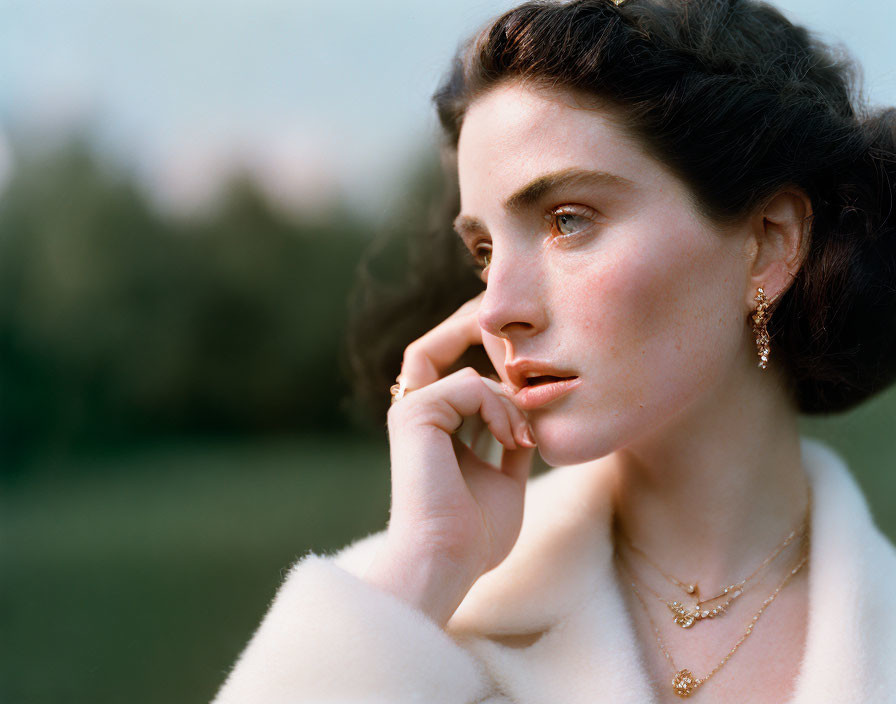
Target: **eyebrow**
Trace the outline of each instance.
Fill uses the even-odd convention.
[[[569,168],[539,176],[512,194],[504,203],[504,209],[514,214],[532,206],[551,193],[561,188],[577,185],[610,186],[621,188],[632,188],[635,184],[629,180],[612,173],[576,168]],[[485,226],[478,218],[460,213],[453,223],[454,230],[461,235],[470,231],[488,232]]]

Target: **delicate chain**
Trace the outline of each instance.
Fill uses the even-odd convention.
[[[792,531],[787,537],[754,571],[751,575],[740,581],[722,588],[721,592],[714,596],[696,601],[698,606],[725,596],[738,589],[743,590],[744,586],[749,582],[796,538],[802,535],[805,529],[798,531]],[[696,583],[685,584],[665,572],[641,550],[625,539],[629,547],[640,555],[669,581],[690,594],[695,592],[699,593]]]
[[[683,628],[689,628],[699,620],[712,619],[724,613],[733,601],[739,597],[747,590],[745,586],[752,578],[784,549],[797,536],[802,537],[808,529],[809,516],[808,512],[799,531],[793,531],[779,548],[748,578],[740,582],[725,588],[722,593],[714,597],[697,601],[694,608],[690,609],[677,600],[669,601],[663,597],[647,584],[643,585],[655,598],[668,607],[675,617],[674,622]],[[726,601],[712,608],[703,610],[699,609],[701,605],[719,598],[723,596],[728,596]],[[621,553],[618,553],[619,559],[623,560],[626,564],[628,572],[632,572],[631,566]]]
[[[675,616],[674,622],[683,628],[689,628],[698,620],[709,618],[714,618],[725,612],[735,598],[740,596],[745,590],[735,589],[727,600],[713,608],[701,611],[698,606],[704,602],[697,602],[697,606],[693,610],[689,610],[685,605],[678,601],[668,601],[644,582],[643,586],[659,601],[669,608]],[[628,573],[632,575],[632,568],[622,554],[617,552],[617,556],[620,561],[624,562]]]
[[[721,592],[717,595],[695,601],[698,607],[703,604],[721,598],[739,590],[738,597],[744,590],[745,585],[749,582],[787,547],[795,538],[800,537],[808,530],[810,511],[812,500],[812,492],[811,485],[807,485],[807,492],[806,507],[803,520],[799,529],[794,529],[765,559],[749,576],[740,581],[722,588]],[[699,588],[696,582],[684,583],[664,571],[642,550],[633,544],[621,531],[617,531],[630,549],[638,553],[668,581],[689,594],[696,593],[699,597]],[[663,600],[667,605],[669,601]]]
[[[687,697],[719,671],[727,662],[740,646],[749,636],[762,613],[784,587],[800,570],[808,562],[809,552],[809,539],[807,535],[801,558],[797,565],[792,568],[772,594],[765,600],[759,610],[748,624],[744,633],[730,651],[712,671],[702,678],[696,678],[686,669],[679,670],[663,641],[658,628],[649,611],[646,603],[635,583],[634,578],[624,564],[621,565],[631,580],[630,584],[648,619],[655,633],[658,645],[672,667],[675,674],[672,682],[673,692],[682,697]]]

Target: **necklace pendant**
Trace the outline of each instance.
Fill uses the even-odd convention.
[[[696,612],[687,609],[684,605],[677,601],[666,604],[673,614],[673,619],[676,624],[683,628],[689,628],[696,622],[697,618]]]
[[[673,690],[675,694],[682,698],[690,696],[694,692],[700,682],[694,677],[688,669],[683,669],[678,671],[673,679],[672,684]]]

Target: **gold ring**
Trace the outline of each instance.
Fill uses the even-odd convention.
[[[409,394],[412,390],[407,388],[406,382],[400,374],[396,379],[396,383],[390,387],[391,401],[391,405],[402,399],[405,395]]]

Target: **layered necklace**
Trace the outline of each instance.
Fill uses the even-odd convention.
[[[672,613],[674,622],[682,628],[689,628],[699,621],[714,618],[724,613],[733,602],[745,592],[748,584],[758,575],[787,547],[794,541],[807,533],[809,517],[808,510],[803,522],[799,528],[792,531],[760,564],[749,576],[737,582],[722,587],[715,595],[700,599],[699,585],[695,582],[682,582],[664,571],[639,548],[632,544],[626,537],[622,538],[630,549],[643,557],[645,561],[664,577],[667,581],[695,598],[692,606],[687,606],[683,601],[665,599],[654,590],[647,586],[648,591],[661,602],[665,604]],[[723,602],[713,607],[703,608],[706,604],[724,598]]]
[[[796,562],[771,594],[767,597],[748,623],[741,637],[713,670],[703,677],[696,677],[687,669],[678,667],[664,642],[630,567],[618,549],[614,552],[620,566],[630,581],[630,585],[645,613],[655,634],[658,646],[673,670],[672,689],[679,697],[688,697],[722,668],[745,640],[750,636],[761,615],[786,585],[803,567],[808,561],[810,544],[808,535],[811,518],[812,495],[810,486],[805,515],[800,527],[792,531],[762,562],[749,576],[735,583],[724,586],[713,596],[701,599],[698,582],[679,580],[665,572],[641,550],[622,537],[630,549],[640,555],[670,583],[696,599],[694,606],[688,607],[678,600],[667,600],[647,585],[643,585],[650,593],[667,606],[672,613],[674,623],[683,628],[691,628],[697,621],[714,618],[726,612],[733,601],[743,594],[750,582],[761,572],[790,544],[799,537],[804,537],[802,549]],[[712,608],[701,608],[710,602],[725,598],[724,602]]]

